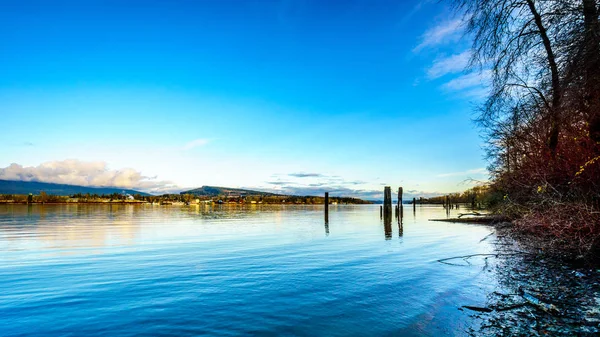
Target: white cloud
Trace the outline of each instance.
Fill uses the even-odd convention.
[[[487,169],[483,168],[476,168],[478,169],[473,169],[465,171],[459,172],[446,173],[437,175],[437,177],[451,177],[458,176],[479,175],[483,175],[488,173]]]
[[[471,51],[465,51],[459,54],[456,54],[446,58],[440,58],[436,59],[431,67],[427,71],[427,77],[430,79],[434,79],[450,74],[458,73],[464,70],[468,64],[471,55]]]
[[[463,21],[460,19],[454,19],[452,20],[444,21],[428,30],[422,36],[420,44],[416,46],[412,51],[416,53],[419,52],[425,48],[434,46],[458,41],[461,38],[463,29]]]
[[[421,10],[424,6],[433,2],[433,0],[420,0],[413,6],[411,10],[406,13],[399,21],[400,24],[404,24],[408,22],[415,14]]]
[[[442,87],[443,89],[451,91],[459,91],[475,87],[483,87],[487,86],[491,77],[491,71],[487,70],[486,71],[466,74],[456,78],[446,83]]]
[[[475,87],[461,92],[461,96],[467,99],[473,99],[478,100],[486,98],[490,93],[490,91],[488,87]]]
[[[196,139],[189,142],[184,146],[184,150],[190,150],[194,148],[203,146],[209,143],[209,140],[207,139]]]
[[[84,162],[73,159],[68,160],[47,162],[34,167],[27,167],[14,163],[4,168],[0,168],[0,179],[5,180],[30,181],[76,185],[94,187],[115,187],[131,189],[136,189],[156,193],[177,190],[177,186],[168,181],[157,181],[150,177],[143,176],[140,172],[130,168],[126,168],[118,170],[110,170],[105,162]]]

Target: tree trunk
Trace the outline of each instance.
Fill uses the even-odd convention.
[[[543,24],[541,16],[535,7],[533,0],[526,0],[537,27],[545,49],[551,74],[552,92],[552,106],[550,107],[549,116],[551,126],[548,138],[548,147],[553,157],[556,153],[556,149],[558,144],[558,140],[560,129],[561,98],[562,94],[558,68],[550,40],[547,34],[547,30]]]
[[[584,107],[588,120],[589,134],[590,138],[596,142],[600,142],[600,46],[600,27],[598,17],[598,11],[595,0],[583,0],[584,27],[585,31],[584,40],[584,64],[585,88]]]

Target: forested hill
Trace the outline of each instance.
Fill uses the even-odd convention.
[[[223,199],[223,201],[231,201],[243,203],[245,202],[275,204],[281,203],[300,204],[322,204],[324,200],[323,196],[310,196],[288,195],[278,194],[267,192],[243,189],[209,186],[202,186],[202,187],[181,192],[180,195],[185,196],[193,195],[202,199]],[[328,199],[333,203],[350,204],[371,204],[371,201],[348,197],[336,197],[332,196]]]
[[[114,187],[91,187],[72,185],[49,183],[6,180],[0,180],[0,194],[16,194],[23,195],[31,193],[38,196],[42,190],[49,195],[53,195],[66,196],[80,193],[83,194],[90,194],[105,195],[124,192],[132,195],[139,194],[143,196],[150,196],[150,194],[133,190]]]
[[[197,196],[208,196],[212,197],[217,196],[223,196],[234,195],[241,196],[239,195],[248,196],[280,196],[282,195],[272,193],[252,190],[240,189],[223,187],[209,186],[202,186],[202,187],[186,191],[181,192],[182,195],[187,194],[191,194]]]

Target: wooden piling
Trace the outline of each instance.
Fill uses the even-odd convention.
[[[403,199],[403,188],[401,187],[399,187],[398,192],[398,205],[400,217],[403,217],[403,209],[402,205]]]
[[[329,197],[329,193],[327,192],[325,192],[324,201],[324,210],[325,222],[327,225],[328,221],[328,215]]]
[[[392,204],[391,191],[391,187],[387,186],[384,189],[384,206],[383,204],[384,211],[384,215],[388,215],[388,213],[391,217],[392,211]]]
[[[392,210],[392,206],[391,187],[387,186],[384,189],[384,199],[383,210],[384,230],[386,239],[391,239],[392,231],[391,233]]]
[[[416,198],[413,198],[413,212],[417,211],[416,210]]]
[[[402,204],[403,192],[403,188],[401,187],[399,187],[398,192],[398,206],[400,207]]]

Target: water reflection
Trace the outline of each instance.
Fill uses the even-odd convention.
[[[326,207],[325,210],[325,217],[324,222],[325,232],[326,236],[329,236],[329,216],[328,207]]]
[[[134,244],[139,233],[140,226],[137,220],[139,212],[142,211],[139,206],[117,205],[98,206],[80,205],[28,205],[24,207],[17,205],[0,208],[0,241],[7,245],[9,250],[22,250],[32,247],[51,249],[60,254],[74,254],[81,248],[93,249],[102,247]]]
[[[402,216],[398,218],[398,223],[399,237],[400,239],[403,235],[403,218],[404,220],[403,216]]]
[[[391,219],[389,219],[385,221],[384,226],[384,232],[386,240],[390,240],[392,238],[392,234]]]
[[[392,222],[392,218],[391,209],[390,212],[384,212],[383,220],[384,222],[384,232],[385,238],[386,240],[390,240],[392,237],[392,228],[391,224]]]

